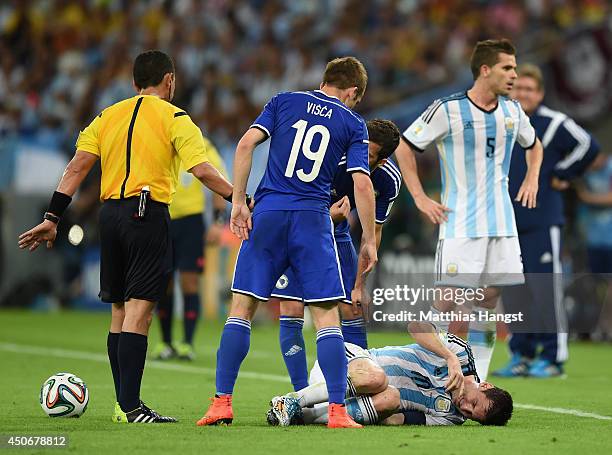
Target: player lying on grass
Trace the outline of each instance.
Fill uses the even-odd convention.
[[[476,371],[471,349],[465,341],[449,333],[445,344],[450,353],[447,360],[417,344],[402,346],[391,346],[366,350],[350,343],[345,344],[348,363],[348,387],[346,405],[348,412],[356,422],[366,425],[378,424],[391,425],[460,425],[470,418],[484,425],[505,425],[511,416],[513,408],[512,399],[509,393],[486,382],[480,383]],[[310,373],[310,386],[297,392],[273,398],[267,418],[270,425],[322,424],[327,422],[326,384],[317,362]],[[458,359],[463,377],[463,381],[457,379],[453,356]]]
[[[355,202],[351,172],[347,172],[346,159],[342,159],[332,185],[330,214],[335,224],[334,237],[339,260],[346,298],[342,300],[344,304],[339,306],[342,320],[341,328],[344,340],[367,349],[367,336],[361,303],[364,295],[365,277],[363,273],[365,266],[364,261],[359,261],[351,237],[347,218]],[[376,247],[380,245],[383,225],[387,219],[394,201],[398,196],[401,184],[401,176],[397,165],[388,158],[395,150],[399,144],[400,134],[398,129],[392,121],[376,119],[367,122],[369,140],[368,149],[368,159],[371,172],[370,176],[375,193]],[[279,342],[285,363],[295,391],[308,386],[308,371],[303,333],[304,314],[303,291],[292,268],[288,268],[279,279],[271,295],[281,298]]]

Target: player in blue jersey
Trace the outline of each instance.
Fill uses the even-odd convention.
[[[251,322],[259,302],[268,300],[279,277],[289,266],[299,279],[305,303],[309,303],[317,333],[317,351],[329,391],[330,428],[360,428],[346,412],[344,404],[347,366],[336,303],[346,298],[333,233],[333,225],[329,211],[331,185],[341,159],[344,155],[354,183],[355,201],[364,232],[360,254],[367,273],[377,261],[375,234],[374,194],[369,174],[367,129],[364,120],[351,109],[362,99],[367,83],[367,74],[361,62],[351,56],[328,62],[319,90],[278,94],[269,101],[260,115],[238,143],[234,164],[234,184],[231,229],[242,241],[232,282],[233,300],[217,354],[216,393],[212,404],[198,426],[232,422],[232,395],[240,366],[249,351]],[[246,186],[255,146],[269,138],[271,142],[266,171],[255,193],[255,207],[252,215],[246,201]]]
[[[346,305],[340,305],[342,334],[345,341],[367,349],[367,338],[362,302],[365,291],[364,262],[358,260],[351,238],[347,217],[351,208],[355,204],[352,178],[350,173],[346,172],[347,164],[343,157],[332,185],[330,214],[335,224],[334,236],[337,247],[346,297],[343,301]],[[398,129],[392,121],[375,119],[367,122],[369,141],[369,166],[376,199],[376,247],[380,245],[383,225],[388,217],[394,201],[398,197],[401,184],[401,175],[395,163],[388,158],[398,146],[400,134]],[[303,292],[299,284],[299,280],[289,267],[279,279],[271,296],[280,297],[280,327],[279,338],[281,351],[295,391],[308,386],[308,372],[304,340],[302,332],[304,313]]]
[[[516,69],[515,47],[507,40],[478,41],[471,58],[471,68],[475,82],[470,90],[435,101],[403,134],[403,140],[395,154],[408,188],[418,208],[427,215],[432,222],[441,224],[435,262],[435,284],[444,287],[486,288],[469,328],[469,341],[474,351],[479,377],[486,379],[495,339],[495,314],[480,318],[482,308],[494,313],[500,293],[499,287],[524,282],[520,248],[508,186],[508,172],[513,147],[516,141],[526,150],[527,173],[520,178],[522,182],[516,198],[523,207],[535,208],[538,186],[538,177],[543,153],[541,144],[527,116],[518,103],[507,98],[517,76]],[[418,178],[415,155],[434,143],[438,149],[442,176],[442,204],[438,203],[427,197]],[[437,301],[433,308],[445,312],[455,309],[455,301]],[[449,322],[441,320],[437,327],[442,332],[447,332]],[[425,324],[426,330],[431,330],[431,325]]]
[[[446,348],[460,363],[465,379],[461,389],[448,390],[448,366],[444,358],[417,344],[402,346],[389,346],[367,350],[346,342],[346,353],[349,364],[348,384],[351,397],[347,401],[348,410],[355,420],[366,425],[376,424],[397,425],[462,425],[468,418],[484,425],[505,425],[511,416],[513,408],[512,397],[505,391],[485,382],[479,382],[471,350],[468,344],[460,338],[450,334],[447,339]],[[324,379],[316,362],[310,374],[311,385],[302,390],[271,399],[273,405],[268,414],[268,423],[283,426],[302,423],[324,423],[329,419],[324,404],[327,398]]]
[[[563,374],[563,364],[568,358],[567,340],[568,328],[564,304],[561,263],[561,233],[564,220],[562,191],[568,187],[571,180],[580,176],[598,154],[599,146],[587,132],[566,115],[541,104],[544,97],[544,83],[541,71],[537,66],[526,64],[519,66],[514,95],[530,118],[531,123],[542,140],[545,152],[539,179],[538,205],[532,210],[527,210],[515,202],[514,207],[526,278],[526,284],[503,290],[504,307],[507,312],[516,313],[521,311],[525,314],[524,323],[511,324],[512,335],[509,345],[512,355],[511,362],[493,374],[508,377],[519,376],[546,377],[557,376]],[[525,172],[524,160],[519,159],[520,151],[515,149],[510,166],[510,195],[515,195],[518,190],[517,178]]]

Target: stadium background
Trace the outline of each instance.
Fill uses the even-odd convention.
[[[271,324],[257,324],[251,350],[238,381],[235,428],[196,432],[192,424],[213,391],[215,350],[219,338],[237,242],[228,232],[219,246],[208,246],[203,293],[206,317],[196,338],[198,357],[194,364],[148,362],[143,392],[155,407],[174,413],[182,423],[169,429],[140,428],[129,431],[109,424],[113,395],[103,339],[108,323],[107,308],[98,302],[97,171],[88,178],[63,221],[56,248],[27,254],[17,249],[17,235],[40,219],[63,168],[73,153],[77,133],[102,108],[132,94],[131,65],[136,54],[147,48],[161,48],[175,57],[178,84],[175,103],[186,109],[219,149],[230,171],[235,142],[268,98],[278,91],[316,87],[327,59],[352,53],[364,61],[371,77],[366,96],[358,110],[367,118],[391,118],[403,129],[436,97],[467,88],[472,80],[466,65],[472,45],[479,39],[504,36],[515,40],[520,60],[538,63],[544,70],[547,88],[546,105],[566,112],[595,135],[607,154],[612,143],[612,10],[607,0],[525,0],[468,1],[452,0],[302,0],[298,1],[230,0],[122,1],[104,0],[0,0],[0,347],[2,366],[0,389],[6,391],[0,433],[68,433],[72,450],[103,454],[112,449],[141,453],[195,451],[270,453],[280,448],[300,454],[357,447],[363,452],[383,451],[391,453],[410,451],[525,453],[608,453],[612,443],[609,428],[611,413],[609,345],[572,341],[566,380],[499,380],[515,397],[515,415],[508,428],[494,429],[468,424],[463,428],[410,429],[376,428],[344,435],[317,428],[279,430],[265,427],[266,399],[290,387],[277,345],[278,328]],[[419,213],[404,189],[384,233],[378,274],[395,264],[405,273],[430,272],[437,232]],[[87,416],[77,421],[44,418],[37,400],[40,383],[51,374],[63,369],[84,377],[92,393]],[[564,248],[564,273],[586,272],[583,208],[572,189],[566,193],[568,218]],[[438,160],[434,152],[419,157],[420,174],[431,194],[439,192]],[[404,333],[372,333],[370,341],[374,347],[405,342]],[[86,237],[78,247],[67,243],[67,230],[75,223],[84,227]],[[251,190],[264,169],[266,149],[258,150]],[[574,301],[581,314],[590,304],[589,292]],[[306,334],[309,363],[314,361],[313,333]],[[492,365],[497,368],[507,359],[499,345]],[[272,321],[273,312],[262,312],[260,322]],[[154,323],[152,338],[160,336]]]

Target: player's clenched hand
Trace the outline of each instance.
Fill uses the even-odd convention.
[[[43,222],[26,232],[21,234],[19,237],[18,245],[20,249],[29,248],[29,251],[34,251],[41,243],[46,242],[48,248],[52,248],[54,242],[57,234],[57,225],[49,220],[44,220]]]
[[[448,379],[446,385],[446,392],[456,392],[460,397],[463,393],[464,381],[464,377],[462,371],[460,362],[456,355],[454,354],[447,359],[448,373]]]
[[[437,224],[447,221],[447,217],[446,213],[452,211],[449,208],[433,200],[424,194],[414,199],[415,203],[418,209],[428,217],[432,223]]]
[[[243,240],[248,240],[249,236],[249,232],[252,228],[252,215],[249,207],[245,204],[233,204],[232,207],[230,222],[230,231]]]
[[[330,215],[334,223],[337,224],[347,219],[351,210],[350,202],[347,196],[345,196],[335,203],[331,205],[330,210]]]
[[[378,261],[376,244],[372,243],[364,243],[361,248],[360,254],[363,258],[364,264],[365,264],[365,268],[363,272],[364,275],[369,273],[373,268]]]
[[[536,202],[538,190],[538,183],[537,179],[528,179],[526,178],[523,182],[519,190],[515,200],[521,203],[522,206],[531,209],[536,207]]]

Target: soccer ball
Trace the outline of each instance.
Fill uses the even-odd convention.
[[[83,380],[73,374],[64,372],[50,376],[43,384],[40,393],[40,403],[42,408],[47,415],[51,417],[80,417],[85,411],[87,407],[89,399],[89,392],[87,387]]]

